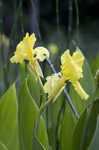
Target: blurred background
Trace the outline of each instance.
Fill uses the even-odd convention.
[[[17,43],[24,37],[26,32],[33,33],[33,31],[36,35],[37,40],[35,46],[41,45],[48,48],[50,52],[50,58],[55,67],[57,71],[59,71],[60,57],[64,50],[70,47],[72,53],[77,47],[81,49],[91,65],[92,65],[93,61],[97,56],[99,51],[99,12],[98,14],[99,8],[99,0],[41,0],[13,0],[0,0],[0,97],[6,89],[16,80],[19,72],[19,68],[18,65],[12,64],[9,61],[9,60],[16,48]],[[49,74],[50,70],[46,69],[47,64],[46,62],[42,65],[45,75]]]

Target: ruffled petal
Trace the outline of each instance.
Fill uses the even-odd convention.
[[[44,61],[45,58],[49,58],[49,52],[46,48],[42,47],[38,47],[34,49],[34,54],[33,52],[34,58],[35,58],[39,60],[40,62]]]
[[[78,68],[78,70],[81,74],[82,78],[83,77],[82,72],[82,67],[84,63],[84,57],[81,51],[80,50],[76,50],[78,51],[74,52],[72,58],[73,60],[76,64]]]
[[[62,78],[60,73],[57,73],[51,76],[49,76],[45,79],[47,80],[45,84],[44,85],[44,89],[45,93],[48,93],[48,98],[51,100],[55,101],[56,99],[60,94],[65,86],[65,82],[64,82],[63,78]]]
[[[82,99],[86,99],[84,100],[88,99],[89,95],[84,91],[79,82],[75,82],[73,83],[72,83],[76,91],[81,98]]]
[[[35,43],[36,40],[34,32],[30,37],[28,32],[27,34],[26,32],[26,35],[21,42],[17,45],[16,50],[12,59],[11,60],[10,58],[11,62],[16,63],[21,63],[25,60],[32,61],[33,59],[33,47]]]
[[[79,69],[77,65],[75,62],[72,58],[70,54],[69,50],[65,51],[64,53],[61,57],[61,65],[62,63],[61,68],[62,75],[69,79],[71,81],[75,81],[79,80],[82,76],[81,71],[79,71],[80,67]]]
[[[16,56],[12,56],[10,59],[11,63],[22,63],[24,59],[23,58],[23,57],[15,55]]]

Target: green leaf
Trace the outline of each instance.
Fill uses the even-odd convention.
[[[64,115],[64,119],[61,126],[61,138],[60,136],[61,148],[59,149],[63,150],[67,150],[65,149],[72,150],[72,143],[71,145],[72,141],[73,132],[77,122],[77,120],[74,115],[68,103],[66,101],[66,107]]]
[[[83,113],[90,103],[92,103],[93,99],[92,98],[93,92],[94,94],[95,86],[94,81],[91,73],[90,68],[86,60],[85,61],[83,67],[83,73],[84,77],[80,80],[80,82],[83,88],[89,95],[90,96],[88,100],[82,100],[79,95],[78,96],[76,92],[73,87],[72,85],[69,93],[69,94],[71,98],[73,104],[80,116]],[[64,119],[61,130],[62,134],[61,132],[61,150],[67,150],[65,149],[72,150],[73,150],[72,147],[72,143],[71,145],[72,141],[73,133],[78,120],[75,117],[73,112],[70,107],[68,103],[66,103],[66,110],[64,115]]]
[[[18,132],[18,121],[17,110],[16,95],[16,91],[14,83],[3,96],[0,100],[0,142],[1,146],[6,145],[3,147],[7,147],[8,149],[9,150],[19,150]],[[2,150],[4,148],[0,149]]]
[[[35,150],[46,150],[44,148],[37,137],[35,136],[33,136],[32,145],[32,150],[34,150],[35,147]]]
[[[50,145],[51,146],[53,150],[55,149],[57,144],[57,140],[59,140],[59,130],[63,117],[63,113],[64,109],[63,107],[64,103],[63,100],[64,94],[62,93],[57,99],[55,102],[50,104],[47,109],[46,112],[47,128],[49,137],[49,141]]]
[[[33,98],[40,107],[40,90],[41,90],[39,81],[38,80],[33,74],[30,74],[27,81],[28,87]]]
[[[95,76],[97,68],[98,70],[99,68],[99,52],[97,56],[96,57],[96,58],[93,59],[92,67],[92,71],[94,77]]]
[[[99,147],[99,116],[98,114],[97,121],[96,130],[94,134],[93,138],[88,148],[88,150],[97,150]]]
[[[0,150],[8,150],[8,149],[4,144],[0,142]]]
[[[76,126],[73,136],[73,142],[72,144],[73,150],[78,150],[76,149],[83,150],[87,150],[88,147],[91,141],[95,131],[96,127],[97,117],[99,113],[99,100],[98,100],[94,102],[93,103],[89,108],[87,112],[87,108],[84,112],[80,118]]]
[[[39,109],[37,105],[31,95],[27,85],[27,80],[25,80],[22,84],[20,89],[19,92],[18,100],[19,112],[19,128],[20,138],[20,142],[21,150],[32,150],[32,143],[33,131],[35,123],[36,122],[39,111]],[[39,135],[39,139],[41,143],[44,147],[47,150],[48,150],[48,138],[44,122],[43,118],[41,116],[40,120]]]
[[[27,65],[24,61],[23,63],[21,63],[19,67],[20,67],[20,77],[22,81],[26,78],[27,70]]]

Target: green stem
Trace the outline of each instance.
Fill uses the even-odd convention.
[[[49,107],[48,106],[51,102],[50,98],[44,105],[41,105],[40,110],[40,115],[44,112],[45,108]]]
[[[76,26],[77,38],[77,44],[79,41],[79,15],[78,2],[79,1],[75,0],[75,4],[76,14]]]
[[[34,135],[35,133],[38,137],[39,132],[40,122],[40,118],[42,114],[45,110],[51,101],[52,100],[48,100],[44,105],[41,105],[40,110],[38,113],[37,120],[36,121]]]
[[[70,43],[72,30],[72,14],[73,8],[72,7],[73,3],[72,0],[69,0],[69,2],[68,6],[69,4],[68,9],[68,35],[67,48],[70,48]]]

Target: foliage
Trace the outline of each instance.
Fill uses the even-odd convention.
[[[63,150],[67,149],[72,150],[87,150],[91,149],[91,145],[93,146],[92,142],[94,138],[98,138],[95,133],[96,129],[97,117],[99,112],[98,109],[99,101],[95,99],[95,83],[86,59],[83,67],[83,71],[84,77],[80,81],[83,87],[90,96],[87,100],[82,100],[76,93],[73,86],[69,86],[69,94],[71,98],[72,102],[76,109],[79,114],[79,119],[76,118],[64,94],[62,93],[57,98],[56,102],[49,104],[47,110],[39,117],[41,99],[44,95],[41,84],[32,71],[27,69],[27,74],[28,75],[24,76],[25,72],[25,62],[21,68],[20,77],[23,78],[20,82],[19,91],[16,93],[15,83],[11,86],[3,96],[0,101],[0,146],[4,149],[12,150],[13,148],[19,150],[29,150],[36,149],[40,150],[59,149]],[[46,101],[43,102],[46,103]],[[38,129],[38,134],[37,132]]]

